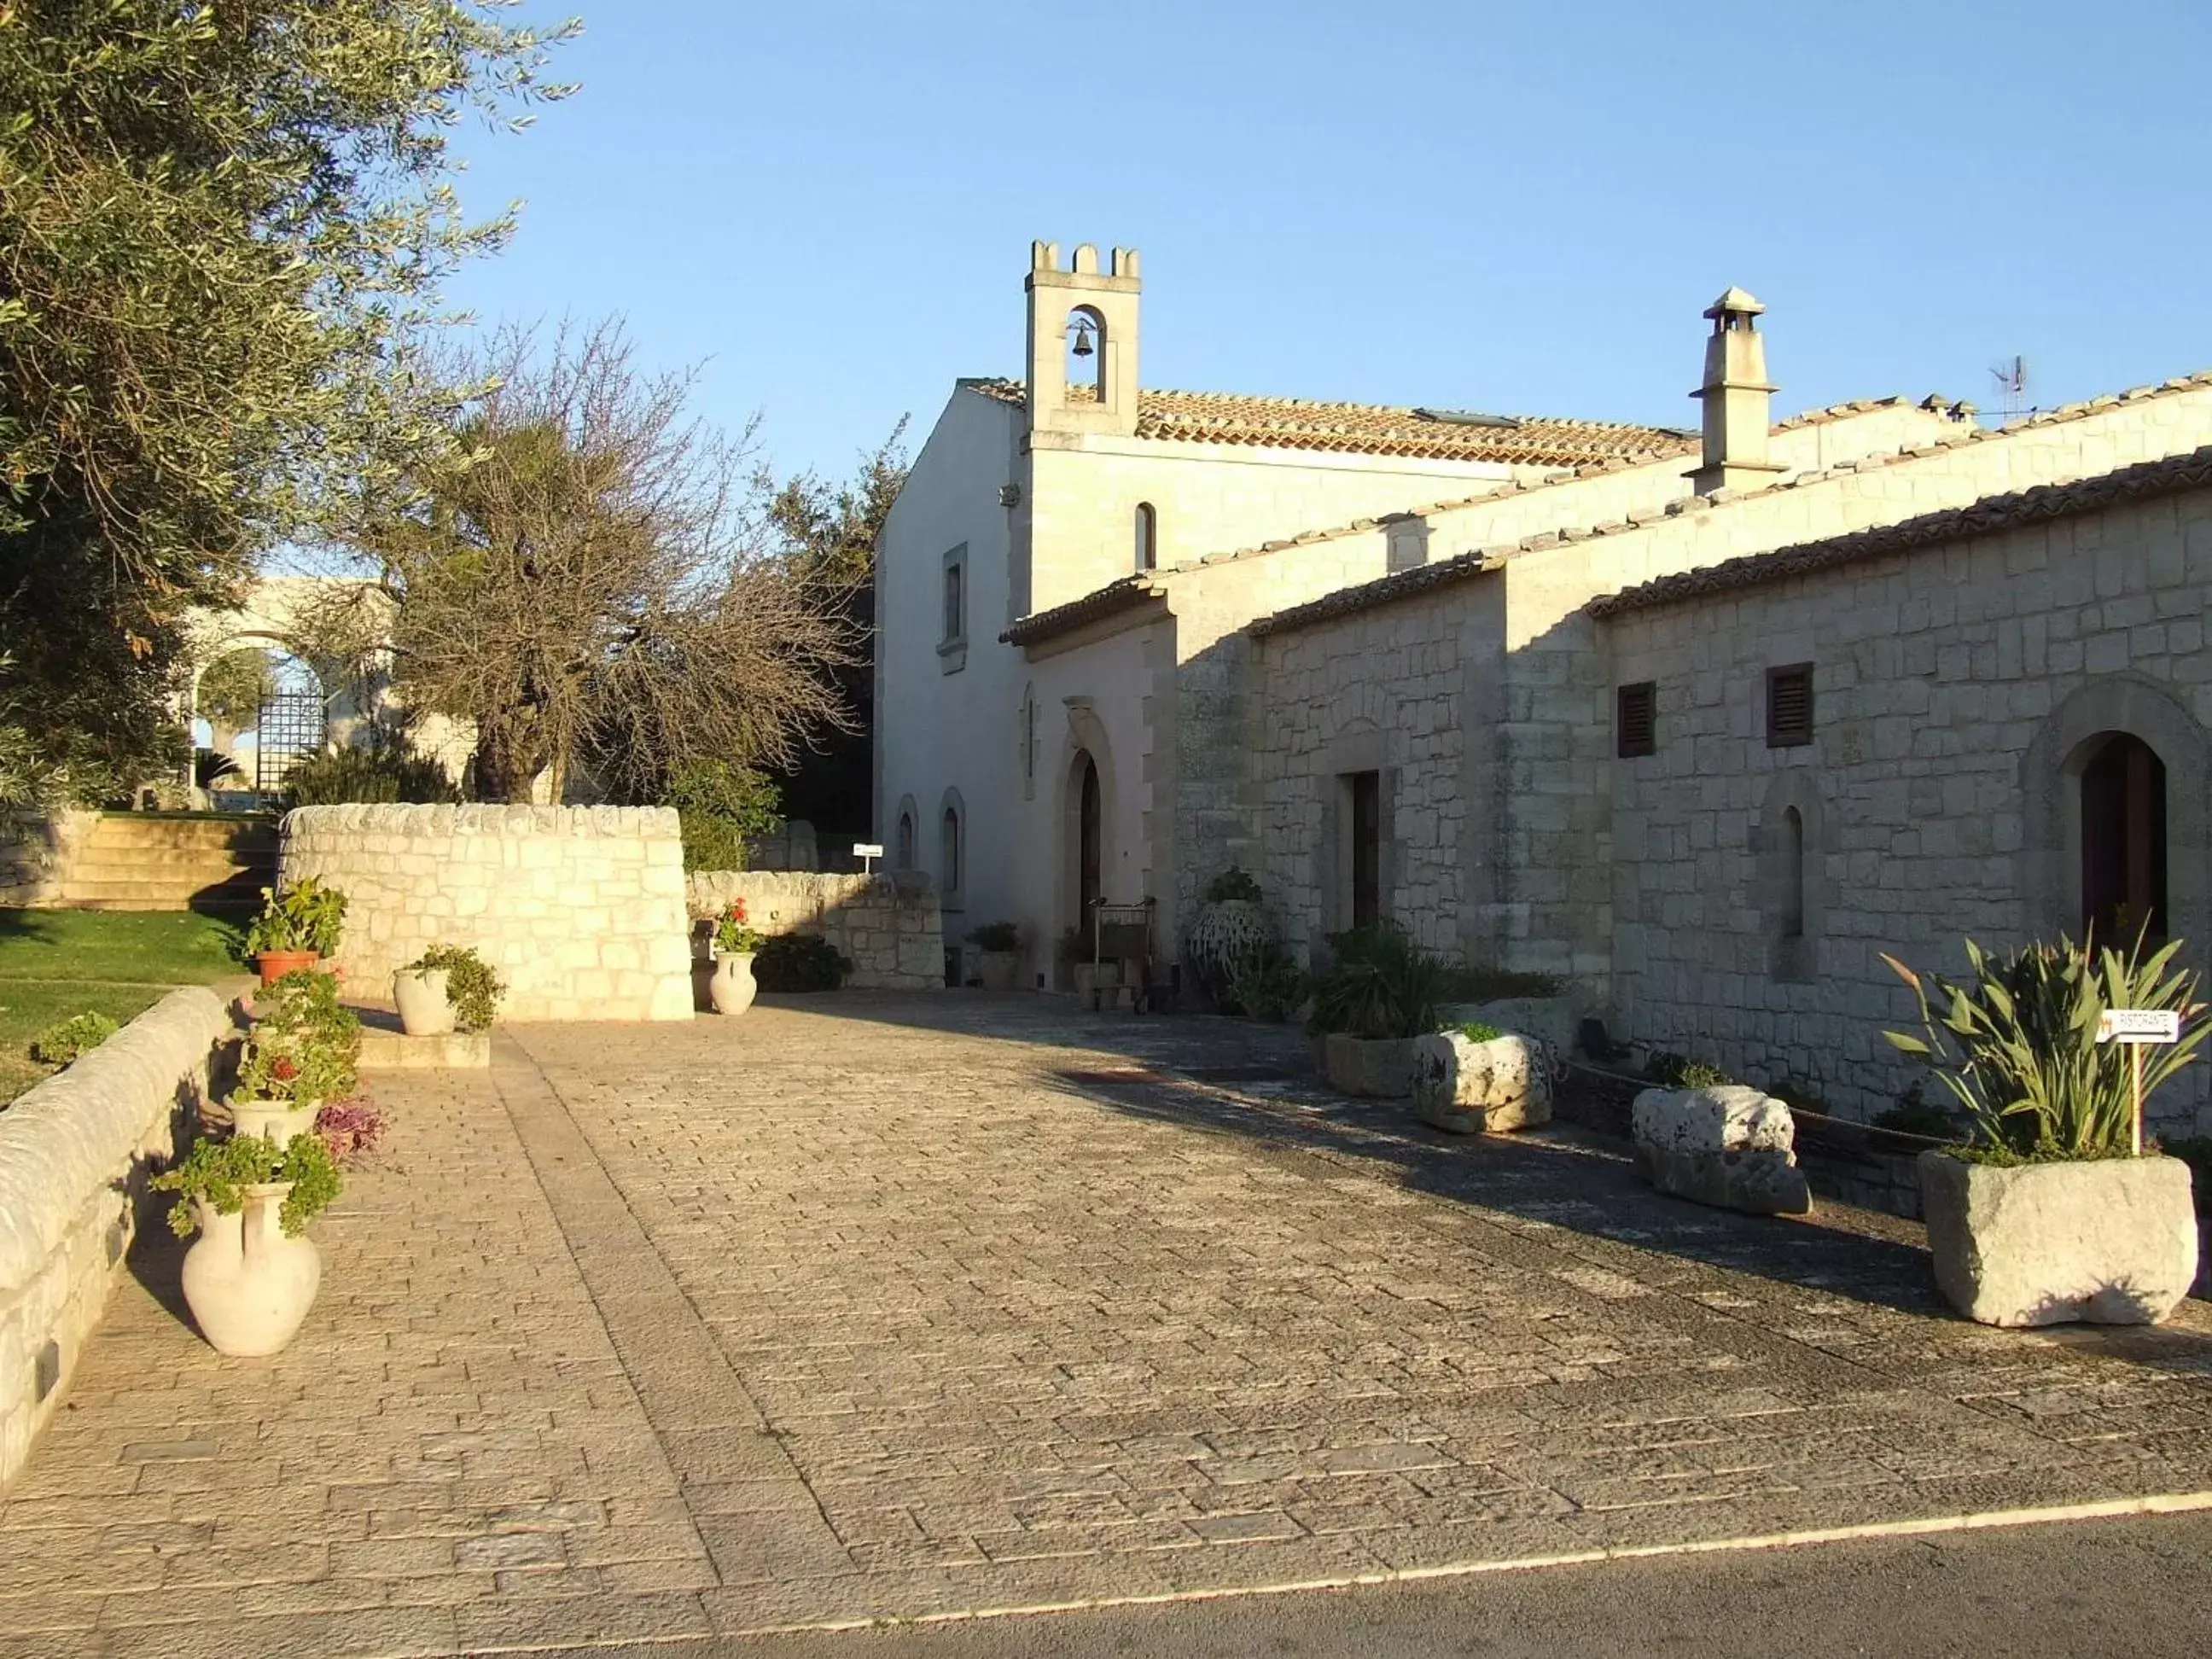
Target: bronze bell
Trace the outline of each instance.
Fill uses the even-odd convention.
[[[1073,349],[1073,355],[1079,358],[1093,356],[1091,326],[1084,321],[1076,324],[1076,338]]]

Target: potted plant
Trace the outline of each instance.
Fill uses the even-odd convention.
[[[313,1124],[315,1111],[325,1103],[348,1097],[357,1085],[361,1038],[359,1018],[338,1003],[336,981],[330,975],[303,969],[283,976],[258,999],[258,1014],[243,1048],[236,1086],[228,1101],[235,1133],[270,1139],[282,1148]]]
[[[1186,942],[1184,959],[1211,1003],[1226,1012],[1238,1012],[1234,989],[1239,965],[1273,950],[1277,938],[1274,922],[1264,906],[1262,891],[1255,878],[1233,865],[1206,886]]]
[[[1021,963],[1018,928],[1012,921],[997,921],[977,927],[968,935],[980,952],[980,976],[982,989],[1002,992],[1018,988]]]
[[[1967,940],[1968,982],[1923,978],[1886,956],[1917,1000],[1923,1034],[1884,1033],[1894,1048],[1928,1063],[1968,1115],[1972,1136],[1965,1145],[1922,1152],[1917,1161],[1935,1275],[1944,1295],[1968,1318],[2004,1327],[2067,1322],[2155,1323],[2171,1313],[2194,1279],[2199,1250],[2187,1164],[2142,1149],[2139,1103],[2190,1060],[2204,1034],[2197,973],[2171,970],[2179,940],[2146,954],[2142,935],[2126,954],[2087,942],[2033,943],[2008,957],[1991,956]],[[2181,1026],[2179,1042],[2145,1048],[2105,1041],[2107,1010],[2170,1012]]]
[[[262,889],[263,906],[248,927],[244,943],[245,953],[257,962],[263,986],[270,986],[286,974],[308,968],[336,950],[341,934],[347,902],[343,893],[308,876],[279,890]]]
[[[753,961],[765,937],[749,923],[745,899],[738,896],[717,919],[714,933],[714,967],[709,994],[714,1010],[726,1016],[741,1015],[752,1005],[758,988],[753,974]]]
[[[473,948],[434,943],[413,962],[394,973],[393,994],[404,1030],[410,1036],[477,1032],[489,1029],[506,987]]]
[[[1421,949],[1401,929],[1387,925],[1330,936],[1334,963],[1316,983],[1308,1031],[1321,1040],[1322,1068],[1332,1085],[1351,1095],[1400,1098],[1412,1092],[1414,1039],[1437,1029],[1438,1000],[1449,972],[1443,960]]]
[[[1421,1036],[1415,1042],[1410,1091],[1415,1111],[1424,1122],[1455,1133],[1498,1133],[1542,1125],[1552,1119],[1552,1065],[1546,1044],[1540,1039],[1472,1021]]]
[[[200,1233],[182,1264],[182,1288],[195,1321],[210,1345],[228,1356],[259,1357],[277,1352],[297,1334],[319,1285],[320,1257],[303,1233],[307,1223],[337,1197],[342,1180],[325,1140],[309,1133],[281,1148],[266,1138],[247,1135],[198,1142],[179,1164],[152,1180],[152,1188],[178,1194],[167,1220],[179,1238]]]

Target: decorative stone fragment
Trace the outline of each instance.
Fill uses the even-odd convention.
[[[1809,1212],[1809,1187],[1794,1156],[1794,1121],[1786,1103],[1747,1086],[1726,1085],[1682,1091],[1648,1089],[1637,1095],[1632,1108],[1635,1167],[1658,1190],[1711,1205],[1759,1214]]]
[[[1917,1159],[1935,1277],[1945,1297],[1966,1318],[1999,1327],[2031,1327],[2075,1321],[2112,1324],[2159,1323],[2187,1296],[2197,1270],[2200,1243],[2189,1167],[2177,1159],[2157,1156],[2000,1167],[1967,1163],[1942,1152],[1927,1152]]]
[[[1529,1036],[1510,1032],[1487,1041],[1473,1041],[1455,1030],[1426,1036],[1414,1041],[1411,1092],[1416,1115],[1432,1126],[1455,1133],[1498,1133],[1546,1124],[1553,1117],[1550,1079],[1544,1043]]]

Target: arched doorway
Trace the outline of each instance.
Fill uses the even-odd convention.
[[[2163,939],[2168,933],[2166,769],[2154,750],[2130,732],[2107,732],[2096,738],[2080,772],[2081,925],[2087,933],[2103,944],[2123,947],[2145,928],[2152,939]]]
[[[1077,751],[1077,908],[1076,925],[1082,926],[1103,896],[1103,804],[1097,767],[1087,750]]]

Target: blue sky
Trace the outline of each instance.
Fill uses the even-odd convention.
[[[698,407],[732,428],[759,411],[764,454],[780,468],[842,472],[908,410],[920,439],[959,374],[1020,373],[1029,240],[1137,245],[1144,254],[1143,379],[1158,386],[1693,424],[1705,304],[1731,283],[1765,301],[1778,414],[1851,397],[1936,392],[1994,405],[1990,364],[2022,353],[2041,405],[2212,366],[2212,136],[2201,85],[2212,61],[2212,8],[2199,0],[1986,3],[1838,0],[1752,7],[1638,0],[1496,3],[1000,0],[581,0],[586,31],[557,61],[583,89],[519,138],[468,131],[465,199],[481,208],[526,199],[514,246],[462,276],[452,295],[489,320],[623,313],[649,363],[705,363]]]

